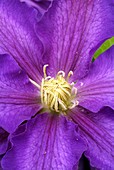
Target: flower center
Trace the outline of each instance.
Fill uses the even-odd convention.
[[[77,90],[74,86],[74,83],[68,83],[68,81],[71,75],[73,75],[73,73],[71,70],[68,74],[67,78],[65,80],[65,73],[62,71],[60,71],[58,72],[56,77],[54,78],[46,75],[46,67],[49,65],[44,65],[43,70],[44,74],[44,78],[42,79],[41,86],[41,101],[44,107],[44,108],[48,108],[50,110],[54,112],[58,112],[58,113],[62,112],[65,113],[68,109],[72,109],[73,108],[77,105],[78,105],[78,101],[76,101],[76,96]]]

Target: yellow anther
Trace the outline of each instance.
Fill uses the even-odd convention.
[[[58,72],[56,77],[54,78],[47,76],[46,71],[46,67],[49,65],[46,65],[43,67],[44,77],[42,80],[41,87],[41,101],[44,107],[47,108],[52,111],[60,113],[61,112],[65,113],[68,109],[74,108],[77,104],[78,103],[76,99],[76,93],[77,91],[73,84],[68,83],[67,79],[65,79],[65,73],[64,71],[60,71]],[[68,74],[67,78],[69,79],[70,76],[74,74],[73,73],[71,70]]]
[[[68,82],[69,78],[73,75],[73,72],[71,70],[68,74],[68,75],[66,79]]]
[[[65,72],[64,71],[60,71],[56,74],[58,75],[62,75],[62,77],[65,77]]]
[[[48,64],[44,65],[43,68],[44,78],[48,77],[47,76],[46,71],[47,66],[48,68]]]
[[[44,79],[47,80],[51,79],[51,76],[48,76]]]

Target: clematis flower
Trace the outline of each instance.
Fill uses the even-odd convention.
[[[31,5],[28,6],[24,3],[13,0],[2,0],[0,3],[0,89],[0,127],[10,134],[11,147],[2,159],[2,166],[3,170],[43,170],[58,169],[69,170],[78,168],[79,160],[83,153],[89,160],[91,166],[102,170],[113,170],[114,168],[114,88],[114,65],[113,48],[103,54],[93,63],[91,62],[93,53],[104,40],[114,35],[114,22],[113,18],[114,8],[114,4],[113,0],[87,0],[83,1],[65,0],[53,0],[52,5],[41,18],[37,18],[39,11],[34,9]]]

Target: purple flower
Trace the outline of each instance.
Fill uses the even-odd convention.
[[[114,22],[113,18],[114,8],[114,0],[88,0],[84,1],[66,0],[53,0],[52,5],[42,17],[39,8],[35,9],[29,4],[24,3],[13,0],[1,0],[0,3],[0,89],[0,127],[6,130],[10,135],[11,149],[7,151],[2,160],[2,166],[3,170],[49,170],[53,169],[58,170],[69,170],[76,169],[83,153],[89,160],[92,167],[104,170],[113,170],[114,168],[114,88],[114,65],[113,48],[102,55],[93,63],[91,62],[92,56],[94,52],[104,40],[114,35]],[[7,150],[4,147],[4,152]]]

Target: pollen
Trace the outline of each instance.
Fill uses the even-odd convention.
[[[59,71],[56,76],[55,78],[50,76],[47,76],[46,69],[48,65],[44,65],[43,69],[44,77],[42,80],[40,89],[41,91],[41,101],[45,109],[46,108],[50,110],[50,111],[60,113],[66,113],[67,110],[70,109],[74,108],[77,104],[78,106],[78,101],[76,99],[77,90],[74,86],[74,84],[73,82],[71,83],[68,82],[71,75],[72,77],[73,73],[71,70],[68,74],[66,78],[65,76],[65,72],[63,71]]]

